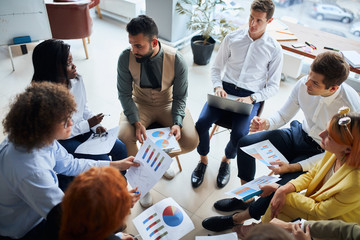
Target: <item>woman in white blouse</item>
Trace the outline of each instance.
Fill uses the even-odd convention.
[[[76,148],[90,137],[93,133],[100,134],[106,134],[106,129],[102,126],[100,124],[105,114],[101,113],[96,115],[91,112],[87,105],[87,101],[85,87],[81,76],[77,73],[76,68],[72,61],[72,55],[70,51],[70,46],[62,41],[51,39],[43,42],[36,46],[32,55],[34,69],[33,82],[42,82],[47,81],[62,84],[68,87],[75,99],[77,107],[76,111],[72,116],[72,121],[74,125],[72,128],[70,138],[58,142],[71,154],[77,158],[85,158],[97,160],[110,160],[110,155],[112,160],[120,160],[127,157],[126,145],[117,138],[114,145],[109,153],[97,155],[75,153]],[[67,183],[62,188],[66,188]]]

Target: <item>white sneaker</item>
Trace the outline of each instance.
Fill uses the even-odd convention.
[[[163,177],[169,180],[173,179],[175,176],[175,172],[171,167],[164,173]]]
[[[151,195],[149,191],[141,200],[140,198],[140,202],[139,200],[141,206],[145,208],[147,208],[153,205],[153,200]]]

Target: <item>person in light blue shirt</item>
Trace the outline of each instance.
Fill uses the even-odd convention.
[[[97,161],[85,159],[76,159],[71,155],[58,143],[56,139],[65,139],[70,136],[72,123],[71,118],[72,113],[76,110],[74,98],[65,86],[51,83],[35,83],[26,89],[24,93],[19,94],[10,106],[10,110],[3,121],[4,131],[8,135],[0,145],[0,239],[57,239],[57,231],[49,231],[58,228],[58,222],[49,219],[49,215],[52,211],[61,201],[64,194],[58,185],[57,173],[71,176],[75,176],[95,166],[111,166],[121,170],[125,170],[132,166],[137,166],[132,156],[120,161],[111,162],[107,161]],[[139,194],[135,195],[134,190],[131,191],[132,197],[137,198]]]

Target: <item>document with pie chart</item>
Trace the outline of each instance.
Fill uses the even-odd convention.
[[[158,182],[165,172],[170,166],[173,160],[169,155],[160,148],[148,137],[147,139],[140,148],[138,152],[135,157],[134,162],[140,163],[140,167],[130,167],[127,171],[125,176],[132,188],[138,187],[138,189],[141,193],[140,199]]]
[[[134,224],[142,238],[142,239],[153,240],[166,240],[164,239],[173,240],[181,238],[194,229],[194,225],[190,218],[180,206],[179,204],[175,202],[173,198],[169,197],[157,203],[143,212],[132,220]]]
[[[146,130],[147,137],[151,139],[155,144],[166,152],[172,152],[181,151],[181,149],[177,141],[174,136],[174,135],[169,136],[170,131],[170,127],[166,127],[168,128],[159,128]]]

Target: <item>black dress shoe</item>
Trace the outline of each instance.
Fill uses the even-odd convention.
[[[249,206],[254,200],[250,202],[245,202],[236,198],[228,198],[226,199],[218,200],[218,201],[214,203],[214,208],[218,210],[228,212],[228,211],[241,210],[246,210]]]
[[[233,213],[232,215],[226,216],[218,216],[207,218],[202,222],[202,226],[206,229],[211,231],[218,232],[230,229],[235,226],[233,220]]]
[[[203,181],[205,172],[206,170],[207,165],[201,162],[199,162],[197,166],[193,172],[191,178],[191,180],[193,188],[196,188],[200,186]]]
[[[230,163],[225,162],[221,162],[221,163],[218,174],[217,179],[217,185],[219,188],[223,188],[229,181],[230,177]]]

